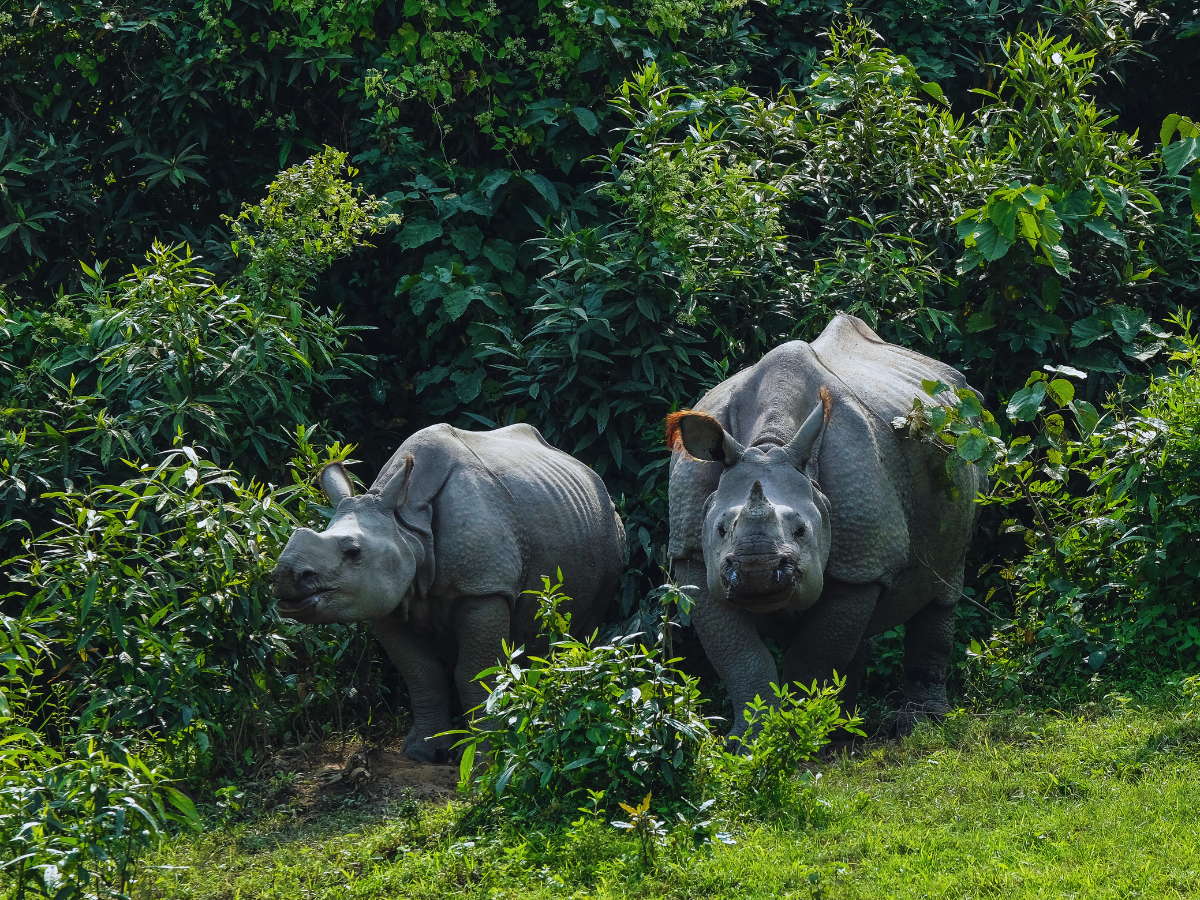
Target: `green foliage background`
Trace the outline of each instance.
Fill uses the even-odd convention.
[[[312,737],[316,721],[374,729],[403,716],[403,694],[358,628],[290,629],[274,615],[263,580],[288,530],[323,513],[309,476],[325,458],[359,457],[364,481],[413,430],[441,420],[469,429],[526,421],[602,474],[628,525],[632,558],[619,609],[627,617],[660,576],[666,519],[663,417],[785,339],[814,337],[837,309],[862,316],[885,337],[961,367],[986,401],[942,426],[949,457],[996,461],[997,510],[984,516],[959,623],[965,676],[989,692],[1071,685],[1099,670],[1196,667],[1200,613],[1184,588],[1193,578],[1194,360],[1185,319],[1200,290],[1200,20],[1189,2],[872,0],[851,10],[837,0],[542,0],[504,4],[474,0],[82,2],[16,0],[0,12],[0,459],[3,721],[27,729],[39,751],[79,753],[96,734],[163,738],[163,758],[245,768],[269,742]],[[881,640],[875,688],[889,687],[898,645],[894,634]]]

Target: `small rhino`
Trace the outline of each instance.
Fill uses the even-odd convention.
[[[735,713],[734,736],[748,728],[742,710],[758,694],[769,701],[777,667],[762,638],[771,637],[784,649],[784,679],[805,684],[828,680],[835,671],[847,678],[840,701],[851,709],[874,635],[905,623],[905,690],[907,705],[897,729],[906,731],[919,717],[947,712],[946,675],[967,549],[976,519],[974,500],[986,477],[972,464],[954,470],[952,491],[942,482],[945,456],[935,445],[897,433],[891,423],[911,410],[914,398],[925,397],[922,380],[938,380],[957,389],[967,387],[962,375],[947,365],[887,343],[858,318],[839,313],[812,344],[793,340],[709,391],[694,409],[669,416],[667,439],[673,450],[669,480],[670,554],[679,583],[698,587],[692,618],[705,651],[729,690]]]
[[[274,591],[280,614],[308,624],[367,620],[408,686],[414,723],[402,747],[407,756],[421,762],[448,762],[452,739],[434,736],[451,728],[451,698],[445,665],[451,666],[463,710],[470,709],[486,700],[486,689],[474,678],[500,658],[503,640],[531,648],[537,639],[537,599],[522,592],[541,587],[541,578],[561,568],[573,635],[589,634],[600,624],[623,571],[626,548],[625,531],[601,479],[583,463],[550,446],[534,427],[520,424],[485,432],[468,432],[442,424],[419,430],[401,445],[365,495],[354,496],[350,479],[340,464],[329,464],[321,474],[321,485],[337,511],[323,534],[304,527],[293,533],[274,570]]]

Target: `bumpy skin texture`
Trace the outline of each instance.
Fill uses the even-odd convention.
[[[841,702],[852,708],[873,636],[907,622],[905,647],[906,705],[897,726],[906,730],[921,716],[947,712],[946,673],[965,558],[975,519],[973,499],[986,482],[974,465],[956,472],[957,497],[934,481],[945,460],[936,447],[898,434],[889,423],[910,410],[915,397],[926,397],[921,380],[939,380],[954,387],[967,387],[962,375],[951,367],[883,341],[861,320],[839,313],[812,345],[797,341],[775,348],[756,364],[712,389],[692,411],[671,416],[668,435],[673,445],[670,480],[670,553],[679,583],[698,589],[693,619],[705,651],[727,686],[735,711],[758,695],[768,699],[777,669],[761,638],[769,635],[785,648],[785,678],[806,684],[828,680],[835,670],[848,678]],[[747,723],[739,712],[731,733],[743,734]]]
[[[337,511],[324,533],[299,528],[281,554],[273,580],[280,613],[307,623],[367,620],[407,684],[415,723],[403,746],[407,756],[420,761],[448,762],[451,739],[432,736],[450,729],[452,693],[446,671],[449,666],[464,711],[484,702],[487,691],[473,678],[500,658],[502,641],[536,648],[536,600],[522,592],[539,587],[561,567],[573,634],[591,634],[614,596],[625,561],[625,532],[602,481],[587,466],[548,445],[535,428],[519,424],[489,432],[466,432],[443,424],[420,430],[401,445],[366,495],[356,497],[341,466],[328,466],[321,480]]]

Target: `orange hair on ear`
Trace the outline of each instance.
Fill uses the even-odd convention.
[[[823,406],[823,421],[826,425],[830,418],[834,402],[832,394],[826,386],[822,385],[820,388],[819,393]]]
[[[723,427],[716,418],[707,413],[690,409],[685,409],[668,415],[666,421],[666,441],[673,451],[683,452],[694,459],[684,446],[681,431],[681,422],[686,416],[705,420],[723,431]]]
[[[666,418],[666,444],[674,451],[684,451],[681,433],[681,427],[680,422],[683,417],[691,412],[691,410],[681,410],[670,414]]]

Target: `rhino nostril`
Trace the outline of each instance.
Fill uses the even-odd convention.
[[[302,582],[311,582],[317,579],[317,574],[315,570],[309,569],[304,569],[299,574],[299,580]]]

